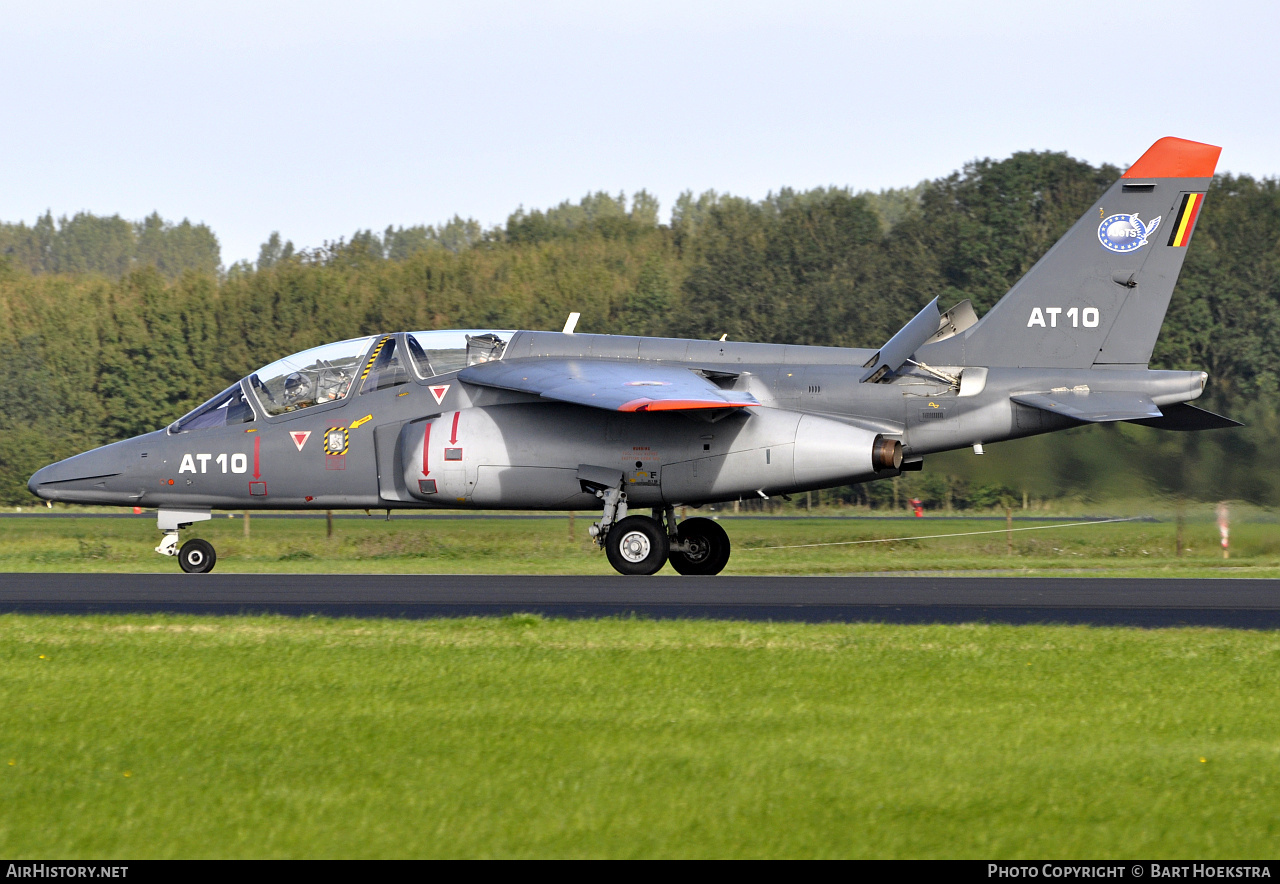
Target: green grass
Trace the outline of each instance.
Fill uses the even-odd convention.
[[[815,517],[762,520],[727,516],[722,521],[735,547],[728,574],[834,574],[905,571],[1107,574],[1113,576],[1235,576],[1280,577],[1280,531],[1274,523],[1237,521],[1232,528],[1232,558],[1223,561],[1215,524],[1205,521],[1187,523],[1184,556],[1175,555],[1175,524],[1171,521],[1077,525],[1013,533],[1013,555],[1008,554],[1003,521],[932,517],[918,520]],[[325,519],[252,519],[248,538],[240,515],[197,524],[182,536],[208,538],[218,548],[217,572],[612,574],[606,559],[585,534],[592,517],[576,517],[571,538],[568,517],[528,520],[429,518],[336,518],[333,538],[326,537]],[[0,572],[49,571],[173,572],[177,563],[151,552],[159,539],[154,513],[130,518],[20,518],[0,520]],[[993,531],[971,536],[861,544],[845,542]],[[1015,522],[1015,527],[1062,524],[1051,518],[1038,522]],[[785,549],[767,548],[804,544],[842,544]]]
[[[629,620],[561,621],[532,617],[411,622],[172,617],[8,617],[0,618],[0,855],[16,858],[279,857],[1151,857],[1275,857],[1280,839],[1280,633],[1063,627],[824,625]]]

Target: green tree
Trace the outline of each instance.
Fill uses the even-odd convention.
[[[295,255],[294,245],[291,240],[282,242],[279,231],[273,231],[268,239],[260,248],[256,266],[259,271],[268,270],[283,261],[287,261]]]

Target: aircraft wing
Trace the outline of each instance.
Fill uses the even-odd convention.
[[[1126,392],[1083,392],[1068,391],[1060,392],[1020,394],[1012,397],[1012,401],[1084,422],[1107,422],[1149,419],[1163,417],[1159,407],[1145,394]]]
[[[1133,423],[1158,429],[1180,431],[1196,431],[1210,429],[1219,429],[1242,426],[1240,422],[1185,403],[1179,403],[1162,407],[1163,417],[1150,419],[1134,420]]]
[[[724,390],[694,370],[675,365],[635,361],[553,357],[546,358],[504,360],[470,366],[459,373],[459,379],[467,383],[534,394],[549,399],[619,412],[672,411],[737,408],[760,405],[750,393]]]

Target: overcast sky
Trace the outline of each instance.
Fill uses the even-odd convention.
[[[1173,135],[1223,145],[1221,169],[1267,177],[1280,174],[1280,3],[1149,0],[1090,2],[700,2],[353,2],[45,2],[6,5],[0,37],[4,113],[0,118],[0,220],[32,222],[44,210],[190,219],[209,224],[221,239],[224,262],[256,257],[258,246],[275,229],[300,246],[315,246],[359,229],[442,222],[456,213],[495,225],[518,206],[542,208],[595,191],[649,190],[661,199],[664,220],[680,191],[712,189],[757,198],[783,186],[847,185],[857,190],[902,186],[947,174],[972,159],[1029,149],[1064,151],[1092,162],[1132,163],[1158,136]]]

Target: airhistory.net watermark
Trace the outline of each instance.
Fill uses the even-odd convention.
[[[37,863],[8,863],[5,878],[127,878],[128,866],[80,864],[50,864],[35,862]]]

